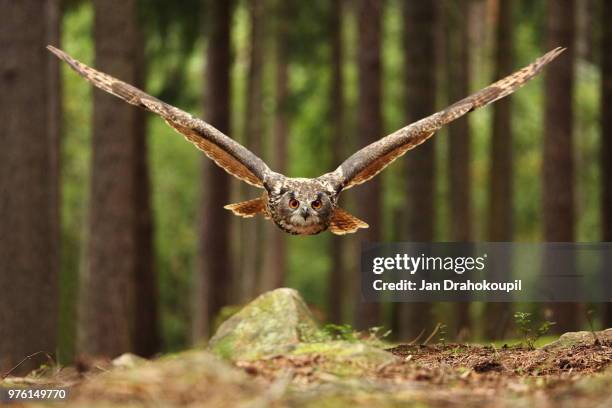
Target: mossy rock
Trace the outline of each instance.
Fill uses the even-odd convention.
[[[232,360],[251,360],[277,353],[281,350],[290,350],[292,345],[313,340],[319,334],[319,328],[308,308],[298,292],[293,289],[281,288],[263,294],[250,303],[223,323],[210,341],[209,348],[222,357]]]
[[[542,347],[545,350],[549,350],[564,347],[570,347],[578,345],[590,345],[594,343],[596,338],[601,343],[608,344],[612,343],[612,328],[607,328],[609,329],[593,332],[589,331],[569,332],[561,335],[559,339]]]

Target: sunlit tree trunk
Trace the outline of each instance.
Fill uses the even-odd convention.
[[[358,112],[358,127],[361,145],[365,146],[383,136],[381,104],[381,39],[383,7],[384,1],[380,0],[359,0],[358,6],[358,87],[359,91]],[[362,240],[372,242],[381,241],[382,203],[382,188],[381,177],[376,177],[359,188],[358,199],[359,217],[365,220],[371,226],[360,233]],[[356,320],[357,327],[361,329],[379,324],[380,314],[380,304],[375,302],[363,302],[360,295],[357,295]]]
[[[491,160],[489,175],[489,201],[487,226],[488,230],[488,240],[494,242],[508,242],[513,240],[513,228],[512,147],[513,140],[512,129],[512,97],[497,101],[493,106],[493,130],[490,154]],[[498,1],[497,16],[494,82],[512,72],[513,67],[512,13],[514,0]],[[511,303],[488,303],[485,308],[484,334],[487,339],[503,338],[510,320]],[[511,269],[511,259],[507,259],[504,276],[498,276],[499,280],[508,280]]]
[[[437,6],[436,1],[403,2],[403,20],[404,24],[403,43],[404,50],[406,123],[411,123],[433,113],[436,107],[436,61],[435,57],[436,43],[435,38]],[[403,240],[410,241],[428,242],[434,240],[435,202],[435,138],[431,138],[405,157],[405,174],[410,175],[406,180],[406,207],[407,221],[403,233]],[[432,303],[420,302],[418,303],[397,303],[395,313],[398,339],[411,341],[423,331],[428,332],[435,326]]]
[[[569,242],[575,239],[575,217],[573,141],[572,131],[573,123],[573,111],[572,107],[573,95],[574,66],[575,4],[574,0],[548,0],[547,5],[547,34],[546,49],[551,49],[557,46],[566,46],[567,50],[562,57],[548,68],[545,74],[545,97],[543,179],[543,203],[544,239],[548,242]],[[556,322],[555,330],[559,332],[577,330],[580,318],[578,305],[573,303],[556,303],[551,305],[552,315],[550,319]]]
[[[0,44],[3,53],[0,64],[0,170],[0,276],[0,373],[4,373],[28,355],[40,351],[53,355],[56,350],[58,304],[59,244],[58,193],[59,81],[56,63],[44,48],[52,33],[58,32],[59,13],[57,2],[30,0],[17,1],[0,0]],[[21,374],[49,360],[42,354],[35,357],[11,374]]]
[[[230,192],[230,176],[207,158],[203,158],[202,206],[201,211],[198,265],[195,278],[193,328],[192,332],[194,343],[211,334],[213,320],[223,306],[229,303],[232,279],[232,262],[229,249],[230,245],[230,213],[222,207],[229,202]],[[233,1],[210,2],[209,16],[210,28],[207,55],[207,63],[205,83],[205,109],[207,121],[224,133],[230,133],[230,98],[231,38],[230,33],[233,5]]]

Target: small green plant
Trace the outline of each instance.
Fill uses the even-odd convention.
[[[369,336],[368,340],[382,340],[387,337],[391,334],[391,330],[383,331],[385,327],[381,326],[375,326],[377,327],[373,327],[368,330],[369,334]]]
[[[518,330],[522,337],[522,344],[531,349],[535,349],[535,344],[538,339],[548,333],[551,327],[557,323],[554,322],[546,321],[537,327],[534,327],[534,323],[532,321],[532,314],[525,312],[516,312],[514,315],[514,319]]]
[[[594,343],[595,345],[599,345],[601,344],[595,330],[594,319],[593,320],[594,310],[592,309],[588,309],[586,313],[589,326],[591,332],[594,338]]]
[[[446,344],[447,336],[447,325],[445,324],[441,324],[439,325],[438,334],[438,342],[444,345]]]
[[[329,336],[333,340],[343,340],[351,342],[355,342],[359,340],[357,333],[351,325],[347,324],[340,325],[336,324],[327,324],[322,328],[322,332]]]

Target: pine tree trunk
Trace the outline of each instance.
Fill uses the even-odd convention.
[[[134,352],[141,356],[150,357],[156,354],[160,349],[161,343],[159,329],[157,278],[154,263],[153,236],[153,221],[148,160],[147,113],[143,110],[135,111],[134,134],[137,148],[135,154],[134,168],[135,190],[135,209],[137,213],[136,224],[136,255],[134,297],[135,306],[133,328]],[[137,31],[137,40],[134,51],[136,55],[135,64],[135,85],[140,88],[145,88],[146,69],[145,52],[145,44],[142,37],[142,33]]]
[[[54,243],[55,249],[52,250],[58,254],[56,261],[58,270],[59,270],[61,249],[59,239],[61,233],[60,214],[61,203],[60,170],[61,137],[63,112],[62,105],[62,84],[60,70],[60,61],[56,58],[48,58],[47,71],[48,90],[47,99],[47,129],[49,133],[49,140],[50,144],[49,151],[51,163],[51,174],[49,179],[52,185],[52,194],[56,195],[51,199],[52,211],[52,222],[54,222],[53,230],[53,236],[58,238]],[[51,44],[60,45],[61,37],[61,15],[62,11],[61,0],[45,0],[46,40],[47,44]]]
[[[602,35],[601,42],[601,73],[602,77],[601,82],[601,141],[601,176],[600,176],[602,192],[601,214],[602,224],[602,240],[606,242],[612,242],[612,160],[609,160],[612,156],[612,23],[612,2],[603,0],[601,19]],[[612,327],[612,302],[604,303],[603,324],[605,328]],[[602,271],[604,284],[612,287],[612,271]]]
[[[404,37],[403,41],[405,60],[406,123],[411,123],[433,113],[436,107],[436,63],[435,54],[436,46],[435,35],[437,3],[428,1],[403,2]],[[405,157],[406,173],[410,175],[406,182],[406,212],[408,221],[403,232],[403,239],[407,241],[429,242],[434,240],[435,200],[435,138],[432,138],[411,152]],[[398,339],[405,340],[415,339],[422,331],[428,332],[432,330],[435,324],[432,304],[424,302],[416,303],[396,303],[395,315]]]
[[[338,165],[344,159],[344,102],[343,95],[344,79],[343,72],[342,25],[343,19],[342,0],[333,0],[332,5],[330,24],[330,34],[332,66],[331,95],[331,110],[333,126],[332,161],[332,166]],[[343,252],[343,237],[332,235],[330,239],[330,247],[331,269],[329,274],[328,297],[328,317],[330,322],[338,324],[342,322],[342,305],[344,297],[344,286],[343,277],[344,273]]]
[[[0,373],[7,371],[30,353],[44,351],[52,355],[56,352],[58,301],[59,248],[58,219],[58,167],[57,150],[59,121],[50,107],[58,102],[59,79],[57,70],[53,68],[53,58],[44,50],[48,37],[44,19],[48,15],[47,4],[38,0],[0,0],[0,43],[3,55],[0,59],[0,151],[0,244],[0,287],[4,289],[0,301]],[[38,355],[12,373],[18,375],[49,361],[44,355]],[[49,27],[52,32],[58,27]]]
[[[360,0],[358,4],[358,87],[359,91],[358,112],[358,126],[360,137],[360,144],[364,146],[378,139],[383,136],[381,105],[381,38],[383,6],[383,0]],[[365,220],[371,226],[361,233],[361,239],[370,242],[376,242],[381,240],[382,204],[382,187],[381,178],[377,177],[360,187],[358,198],[359,217]],[[379,324],[380,316],[380,304],[376,302],[363,302],[358,294],[356,312],[356,324],[359,329],[371,327]]]
[[[551,49],[557,46],[566,46],[567,50],[562,57],[548,68],[545,74],[545,112],[544,123],[545,129],[543,167],[543,204],[544,238],[546,242],[571,242],[575,239],[574,169],[572,132],[573,122],[573,112],[572,105],[573,97],[575,14],[575,0],[548,0],[547,5],[547,38],[546,49]],[[556,303],[551,305],[552,313],[551,319],[557,323],[554,327],[557,332],[565,332],[578,329],[579,324],[579,309],[576,303]]]
[[[512,98],[505,98],[493,104],[493,130],[490,154],[491,160],[489,188],[488,228],[488,240],[494,242],[509,242],[513,240],[513,226],[512,149]],[[513,1],[507,0],[498,3],[494,81],[504,77],[512,72],[513,67],[512,13]],[[487,339],[496,339],[504,337],[509,322],[511,318],[511,303],[488,303],[485,308],[484,334]],[[499,281],[509,280],[512,260],[508,258],[503,275],[497,277]]]
[[[247,83],[247,102],[244,135],[246,148],[263,158],[263,114],[262,103],[263,49],[264,17],[264,0],[248,0],[248,6],[251,23],[250,40],[250,59]],[[241,251],[242,259],[239,280],[244,284],[243,295],[244,300],[250,299],[256,295],[260,288],[263,260],[263,221],[261,217],[256,217],[246,220],[241,220],[241,238],[242,246]],[[243,183],[241,187],[243,200],[257,198],[259,191],[254,193],[252,188]]]
[[[229,202],[230,192],[230,176],[207,158],[203,158],[202,204],[200,227],[200,246],[194,296],[195,304],[192,339],[197,342],[211,334],[213,319],[229,301],[231,287],[230,220],[230,213],[222,207]],[[230,100],[231,40],[230,33],[233,5],[233,1],[216,2],[211,2],[210,15],[210,29],[207,56],[205,116],[210,123],[224,133],[230,133]]]
[[[451,241],[460,242],[472,242],[472,223],[471,174],[470,170],[471,162],[471,141],[469,123],[469,116],[465,116],[449,124],[448,133],[449,152],[448,157],[449,162],[448,169],[450,213],[450,235]],[[470,89],[470,82],[469,53],[470,45],[468,28],[470,23],[470,0],[460,0],[454,3],[449,2],[445,3],[447,20],[446,22],[447,32],[446,40],[447,50],[448,99],[449,105],[469,95]],[[454,305],[455,315],[455,331],[460,339],[465,339],[471,331],[470,312],[470,302],[459,302]]]
[[[79,347],[81,352],[91,355],[112,357],[133,349],[132,333],[134,314],[134,279],[137,262],[137,245],[136,234],[138,222],[137,193],[134,171],[137,159],[138,139],[136,132],[138,110],[122,101],[96,89],[94,93],[93,154],[87,258],[81,290],[80,330]],[[95,0],[94,4],[95,16],[94,27],[95,49],[95,65],[102,71],[132,83],[136,80],[136,58],[137,36],[136,29],[137,13],[136,0]]]
[[[289,134],[288,115],[288,103],[289,91],[288,82],[289,48],[288,37],[290,29],[291,13],[292,4],[286,0],[277,2],[276,25],[276,71],[275,75],[276,87],[276,110],[274,126],[273,153],[274,158],[273,163],[275,171],[285,173],[287,165],[287,143]],[[272,289],[283,286],[285,279],[287,264],[287,247],[286,234],[273,224],[265,222],[266,234],[270,239],[271,245],[267,245],[266,251],[270,260],[267,289]]]

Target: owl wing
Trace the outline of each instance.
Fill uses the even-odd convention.
[[[365,182],[377,175],[388,165],[411,149],[422,143],[432,136],[435,132],[448,123],[478,108],[485,106],[514,92],[541,71],[543,67],[549,63],[566,49],[559,47],[550,51],[522,69],[459,101],[443,110],[423,119],[413,123],[359,150],[347,159],[335,170],[320,177],[329,183],[337,191],[344,190]]]
[[[272,172],[264,162],[253,153],[209,124],[175,107],[165,103],[133,86],[104,73],[98,71],[76,60],[63,51],[51,46],[46,47],[62,60],[68,63],[70,67],[95,86],[122,99],[130,104],[142,107],[161,116],[167,123],[203,152],[219,166],[235,177],[247,183],[257,187],[263,188],[266,179]]]

